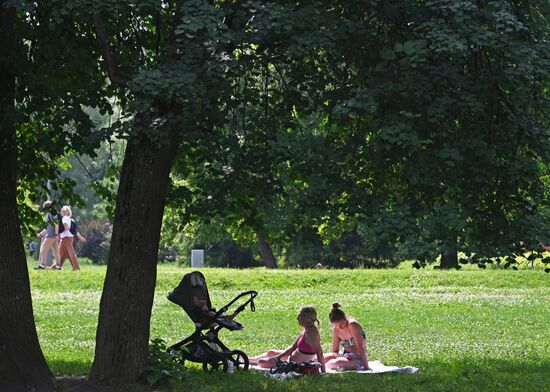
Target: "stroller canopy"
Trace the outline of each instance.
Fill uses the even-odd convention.
[[[207,310],[212,310],[212,307],[205,278],[203,274],[197,271],[185,274],[178,286],[169,293],[168,298],[170,301],[182,307],[184,310],[195,323],[202,323],[204,320],[204,312],[206,306]]]

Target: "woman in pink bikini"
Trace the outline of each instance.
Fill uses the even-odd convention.
[[[317,360],[322,365],[321,369],[323,373],[325,372],[324,359],[320,339],[319,329],[318,331],[319,322],[317,318],[317,312],[313,306],[306,306],[301,308],[297,318],[299,325],[304,328],[297,340],[289,347],[285,350],[276,350],[272,349],[265,353],[249,358],[250,364],[265,368],[269,368],[273,366],[277,360],[285,360],[290,359],[295,362],[301,363],[302,362]]]

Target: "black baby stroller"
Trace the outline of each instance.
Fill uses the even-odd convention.
[[[244,329],[243,325],[234,320],[234,316],[243,311],[249,303],[251,311],[255,312],[254,299],[258,293],[254,291],[247,291],[240,294],[227,304],[217,311],[212,307],[205,279],[202,273],[196,271],[184,275],[179,285],[168,294],[168,299],[175,304],[180,305],[194,322],[196,328],[194,333],[169,348],[182,351],[182,359],[203,364],[203,371],[212,371],[218,369],[227,372],[232,369],[248,369],[249,363],[247,355],[239,350],[230,350],[218,339],[218,333],[223,327],[232,331]],[[240,299],[248,296],[250,297],[230,315],[226,315],[227,310]],[[204,329],[209,331],[203,333]]]

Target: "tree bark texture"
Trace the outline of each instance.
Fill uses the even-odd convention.
[[[2,219],[0,226],[0,304],[0,391],[54,391],[53,376],[48,367],[39,344],[33,313],[29,279],[18,215],[16,179],[17,153],[15,130],[15,79],[14,62],[16,49],[15,26],[15,9],[4,7],[4,1],[0,0],[0,215]]]
[[[457,241],[456,237],[452,237],[450,240],[449,238],[445,251],[441,254],[440,269],[453,269],[458,267],[458,256]]]
[[[267,268],[274,269],[278,268],[277,263],[269,243],[266,235],[261,231],[257,231],[257,237],[260,253],[263,260]]]
[[[153,143],[143,135],[130,139],[127,146],[119,185],[107,271],[101,299],[94,361],[90,376],[92,380],[107,384],[117,384],[136,381],[142,368],[146,365],[150,328],[150,320],[156,281],[156,269],[161,226],[165,202],[165,196],[171,168],[180,140],[174,131],[169,138],[160,143]]]

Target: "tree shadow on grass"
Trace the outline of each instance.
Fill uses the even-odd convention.
[[[88,381],[87,374],[91,370],[92,363],[87,361],[71,360],[60,360],[56,359],[48,361],[50,368],[54,370],[56,377],[55,385],[57,392],[146,392],[150,392],[159,390],[144,384],[131,384],[115,386],[108,386],[100,385]]]
[[[89,382],[84,376],[73,376],[71,377],[57,377],[55,383],[56,391],[59,392],[147,392],[160,391],[156,389],[144,384],[129,384],[114,386],[105,386]]]
[[[223,374],[219,373],[205,374],[194,370],[190,372],[189,379],[170,390],[177,391],[202,391],[206,392],[249,391],[309,391],[313,392],[326,391],[473,391],[528,391],[541,390],[546,385],[550,385],[550,360],[545,360],[538,363],[530,362],[493,360],[473,361],[427,361],[407,364],[420,368],[419,372],[414,374],[387,373],[383,374],[363,374],[351,373],[326,375],[319,377],[306,377],[288,380],[278,380],[253,372],[238,372],[234,374]]]
[[[65,359],[67,360],[59,359],[48,359],[47,361],[49,366],[52,370],[56,376],[70,376],[77,375],[79,376],[86,375],[89,371],[91,369],[92,363],[91,361],[81,360]]]
[[[541,390],[550,384],[550,358],[538,362],[532,359],[523,361],[519,358],[514,358],[509,361],[485,359],[459,360],[429,360],[406,364],[420,368],[416,374],[363,374],[351,373],[326,375],[319,377],[306,377],[281,381],[252,371],[229,374],[218,372],[204,373],[196,367],[190,367],[188,376],[184,381],[174,385],[169,384],[153,388],[146,385],[133,384],[114,387],[107,387],[89,383],[83,375],[57,377],[56,387],[59,392],[119,392],[184,391],[188,392],[277,391],[315,392],[328,391],[460,391],[468,392],[489,391],[530,391]],[[82,369],[82,362],[65,362],[55,362],[55,369]],[[90,367],[84,369],[80,374],[86,374]]]

